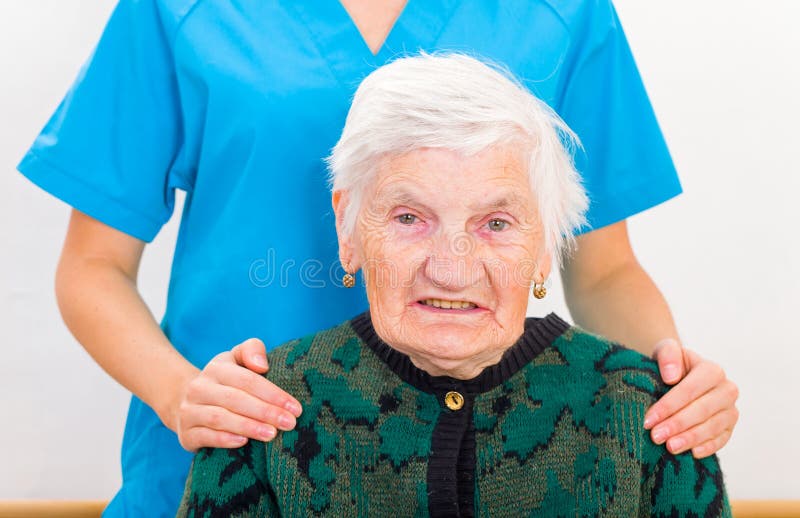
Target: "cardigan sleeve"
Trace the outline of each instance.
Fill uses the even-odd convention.
[[[212,518],[234,517],[243,518],[279,515],[274,495],[269,489],[266,475],[265,456],[265,442],[250,440],[244,447],[232,449],[218,448],[201,448],[194,457],[178,512],[177,518],[192,518],[197,517]]]
[[[648,434],[644,441],[642,480],[639,509],[641,517],[683,517],[688,516],[731,517],[731,511],[718,460],[715,455],[701,459],[695,459],[690,452],[674,455],[667,451],[664,445],[657,445],[651,442]]]

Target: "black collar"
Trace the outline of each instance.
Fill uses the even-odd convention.
[[[433,376],[415,366],[407,355],[397,351],[383,341],[377,334],[373,326],[369,310],[351,319],[351,326],[362,341],[373,350],[382,361],[405,382],[423,391],[437,394],[445,391],[456,390],[465,394],[476,394],[486,392],[506,381],[531,361],[569,328],[569,324],[553,312],[542,318],[526,318],[523,333],[513,346],[506,351],[498,363],[486,368],[474,378],[467,380],[461,380],[447,376]]]

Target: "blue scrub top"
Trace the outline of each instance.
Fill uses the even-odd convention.
[[[192,363],[202,368],[213,356],[250,337],[260,337],[269,347],[335,324],[366,309],[364,290],[341,289],[335,231],[323,161],[341,132],[352,94],[365,75],[399,54],[442,49],[469,52],[507,65],[534,93],[554,107],[581,139],[586,153],[575,157],[591,199],[588,217],[592,229],[608,225],[681,193],[678,178],[614,9],[608,0],[409,1],[379,53],[373,56],[343,7],[337,1],[309,2],[271,0],[121,0],[117,6],[98,45],[64,99],[18,167],[26,177],[75,208],[123,232],[149,243],[173,213],[175,188],[186,191],[162,328],[173,344]],[[174,516],[192,458],[147,405],[132,397],[122,450],[123,486],[106,511],[106,516]]]

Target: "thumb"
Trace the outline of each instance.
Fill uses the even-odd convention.
[[[685,376],[684,370],[683,349],[676,339],[672,338],[666,338],[661,340],[657,343],[653,354],[658,364],[662,379],[666,383],[671,385],[676,383]]]
[[[267,372],[269,368],[266,352],[266,348],[263,342],[257,338],[251,338],[234,347],[232,350],[236,363],[243,366],[252,371],[262,374]]]

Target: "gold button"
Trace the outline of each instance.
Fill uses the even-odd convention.
[[[451,391],[445,394],[444,400],[445,404],[449,409],[454,411],[459,410],[463,407],[464,402],[464,398],[459,392]]]

